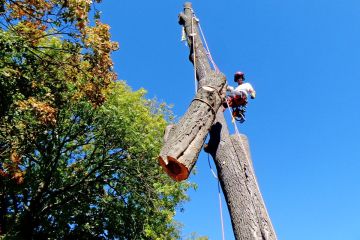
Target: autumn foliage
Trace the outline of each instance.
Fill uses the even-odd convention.
[[[185,192],[190,186],[187,182],[174,184],[161,171],[156,159],[160,147],[168,113],[166,105],[144,99],[145,90],[133,91],[123,82],[118,81],[110,54],[119,47],[110,37],[109,26],[101,22],[97,4],[101,1],[80,0],[0,0],[0,238],[16,239],[176,239],[179,235],[177,224],[173,220],[177,205],[187,199]]]
[[[38,124],[46,126],[55,126],[57,121],[57,113],[59,108],[71,101],[87,100],[94,106],[100,106],[105,100],[104,91],[110,83],[116,80],[116,75],[113,71],[113,63],[111,59],[111,52],[117,49],[118,45],[110,40],[109,26],[100,22],[99,14],[94,9],[94,24],[90,24],[89,14],[91,6],[96,7],[90,0],[71,0],[67,1],[53,0],[31,0],[13,1],[0,1],[2,10],[1,33],[4,61],[2,70],[3,76],[7,77],[5,87],[0,90],[1,108],[0,114],[2,118],[10,108],[15,108],[18,114],[33,115]],[[15,172],[5,165],[1,171],[4,176]],[[57,74],[55,81],[50,82],[51,74]],[[38,69],[26,68],[31,63]],[[10,55],[16,51],[17,56]],[[62,69],[54,72],[55,68]]]

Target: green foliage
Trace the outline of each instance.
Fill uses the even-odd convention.
[[[113,80],[116,76],[112,69],[111,53],[117,45],[110,41],[109,27],[101,23],[97,13],[95,25],[90,27],[88,16],[91,1],[25,0],[0,2],[3,12],[0,33],[0,117],[0,238],[13,239],[179,239],[179,224],[173,220],[175,212],[187,198],[186,190],[193,185],[187,182],[175,183],[161,170],[156,158],[160,149],[164,129],[168,119],[172,118],[167,106],[154,100],[145,100],[145,90],[133,91],[123,82]]]
[[[8,78],[12,78],[12,81],[8,82],[8,89],[17,89],[28,95],[35,89],[45,91],[50,95],[55,94],[57,89],[44,89],[47,77],[59,79],[58,83],[51,87],[60,87],[65,93],[64,85],[73,85],[67,87],[72,90],[76,89],[77,93],[69,97],[78,98],[85,97],[95,106],[101,105],[104,100],[103,89],[116,79],[116,74],[112,71],[113,63],[111,59],[111,53],[118,48],[118,44],[110,40],[109,26],[100,22],[100,15],[94,16],[94,20],[90,22],[89,15],[90,7],[96,5],[89,0],[25,0],[19,1],[7,0],[3,3],[4,11],[0,16],[0,30],[2,35],[4,55],[10,57],[6,62],[7,68],[0,72]],[[32,82],[27,81],[34,73],[38,75]],[[5,101],[5,97],[0,96],[0,102]],[[63,71],[57,71],[59,67]],[[24,82],[29,85],[23,86]],[[40,68],[29,68],[35,66]]]
[[[208,240],[208,237],[204,236],[197,236],[199,235],[195,232],[192,232],[189,237],[186,238],[186,240]]]
[[[14,109],[11,120],[3,118],[1,124],[2,132],[14,132],[14,134],[2,134],[0,141],[2,148],[1,156],[2,170],[2,194],[7,206],[6,220],[4,225],[7,236],[17,237],[32,232],[34,237],[81,239],[97,238],[115,239],[175,239],[179,237],[178,226],[173,220],[177,204],[187,200],[185,192],[191,184],[172,182],[161,170],[156,159],[160,147],[162,135],[166,123],[161,113],[153,114],[144,97],[144,90],[133,92],[122,81],[110,85],[107,91],[107,99],[101,107],[95,108],[87,101],[70,102],[57,111],[56,125],[41,125],[36,114],[18,108]]]

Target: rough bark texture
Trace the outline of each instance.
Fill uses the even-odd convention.
[[[187,111],[178,124],[167,129],[164,138],[164,144],[159,156],[159,161],[161,165],[171,178],[177,181],[183,180],[187,178],[197,159],[205,140],[207,134],[215,119],[216,114],[224,98],[226,79],[224,75],[211,70],[210,64],[208,62],[206,53],[198,33],[197,23],[193,17],[191,9],[191,4],[186,3],[184,13],[179,14],[179,23],[184,25],[190,49],[190,60],[194,63],[193,42],[195,43],[195,56],[198,84],[198,90],[196,95],[189,107]]]
[[[178,124],[167,131],[164,145],[160,153],[159,159],[160,163],[170,176],[177,181],[183,180],[187,178],[197,159],[200,151],[207,135],[213,123],[217,111],[222,102],[222,98],[218,93],[217,89],[205,87],[200,87],[194,99],[191,103],[187,111]],[[221,76],[209,75],[207,76],[215,80],[218,79],[221,81],[218,85],[224,85],[225,79]]]
[[[184,12],[179,14],[179,24],[183,26],[187,37],[187,41],[190,51],[189,59],[194,65],[194,55],[195,58],[196,73],[199,85],[199,87],[207,83],[202,83],[206,75],[212,72],[212,70],[207,57],[207,52],[203,46],[202,41],[198,28],[198,23],[193,12],[192,4],[188,2],[184,4]],[[195,48],[195,56],[193,51]],[[194,47],[192,46],[194,42]]]
[[[255,175],[250,154],[249,145],[245,135],[234,135],[230,136],[226,122],[223,115],[222,111],[219,111],[215,122],[210,132],[210,140],[208,144],[207,150],[212,156],[218,169],[218,175],[230,213],[234,234],[237,240],[245,240],[260,239],[273,240],[277,239],[260,192]]]
[[[209,129],[210,129],[210,140],[205,150],[211,154],[217,167],[218,175],[230,213],[234,234],[237,240],[273,240],[277,239],[258,186],[250,156],[249,144],[245,135],[238,135],[230,136],[221,105],[221,100],[225,90],[226,80],[223,74],[214,72],[210,67],[205,50],[198,33],[197,21],[194,21],[191,3],[185,3],[184,12],[179,15],[179,23],[184,26],[190,50],[190,60],[196,65],[198,84],[198,93],[184,116],[177,125],[167,127],[164,138],[164,144],[159,157],[159,162],[173,179],[179,181],[187,178],[196,161]],[[195,40],[195,60],[193,52],[193,40]]]

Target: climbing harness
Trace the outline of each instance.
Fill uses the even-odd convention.
[[[232,115],[233,119],[231,120],[235,120],[234,119],[241,123],[245,122],[245,115],[246,109],[247,99],[245,95],[242,96],[236,95],[232,96],[227,96],[225,100],[226,104],[224,102],[223,106],[226,108],[230,108],[231,106],[232,111]]]

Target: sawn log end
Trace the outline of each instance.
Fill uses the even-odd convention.
[[[174,180],[178,182],[187,179],[189,175],[189,170],[181,163],[177,161],[178,160],[172,157],[168,156],[167,157],[167,161],[163,161],[165,160],[160,156],[158,158],[160,164],[167,174]]]

